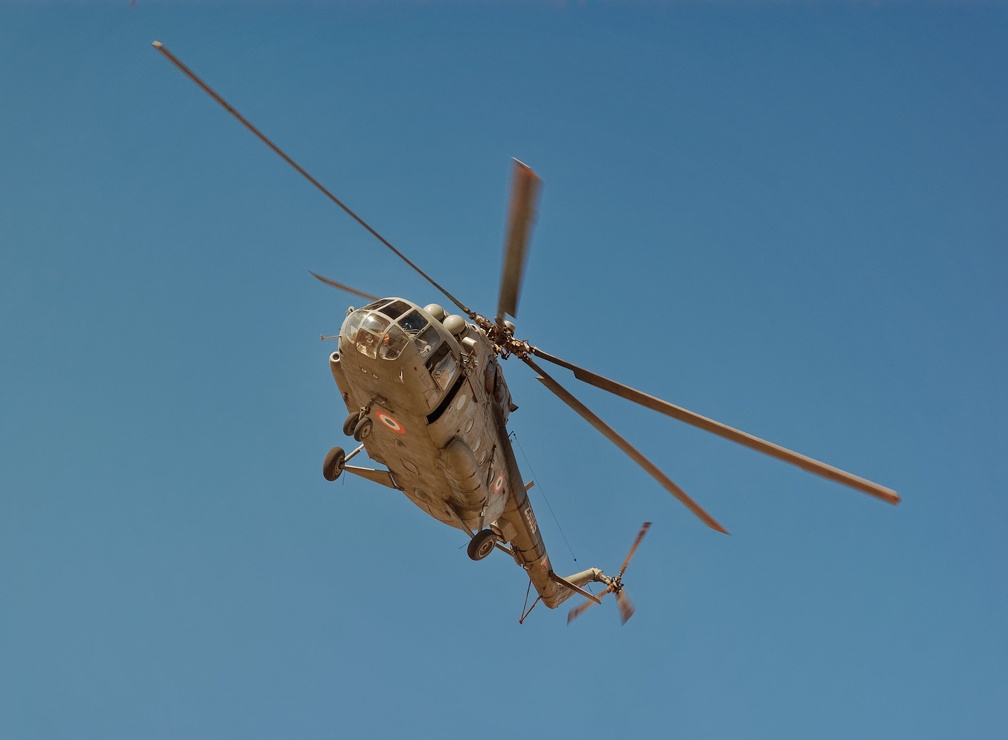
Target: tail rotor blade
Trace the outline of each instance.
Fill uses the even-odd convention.
[[[638,534],[623,564],[616,579],[617,581],[621,579],[637,549],[651,525],[651,522],[645,522]]]
[[[633,616],[635,609],[629,599],[621,589],[616,594],[617,603],[619,608],[622,622],[624,624]]]
[[[505,313],[515,318],[524,270],[527,246],[531,227],[535,217],[535,208],[541,183],[541,179],[526,165],[515,159],[514,164],[508,226],[507,230],[496,323],[502,324]]]
[[[568,614],[567,623],[569,624],[588,609],[596,604],[596,601],[587,600],[570,610]],[[611,586],[607,586],[607,588],[600,592],[597,598],[600,599],[612,591]]]
[[[570,610],[568,614],[567,623],[569,624],[583,613],[590,607],[594,606],[595,602],[587,600]]]

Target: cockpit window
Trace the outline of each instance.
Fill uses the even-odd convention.
[[[407,334],[398,326],[393,324],[382,339],[382,343],[379,351],[379,355],[382,359],[391,360],[397,359],[409,341]]]
[[[390,321],[383,316],[373,313],[365,315],[359,328],[367,330],[379,336],[390,324]]]
[[[377,352],[381,337],[385,330],[390,324],[389,320],[380,314],[372,313],[366,313],[360,323],[356,333],[355,346],[358,352],[373,359],[377,357]]]
[[[398,322],[408,333],[415,335],[419,333],[427,324],[427,322],[418,311],[414,310],[401,318]]]
[[[434,326],[429,326],[416,337],[416,343],[421,357],[427,357],[433,349],[437,345],[441,338]]]
[[[454,378],[458,367],[458,363],[455,357],[451,353],[449,344],[445,343],[438,349],[426,364],[430,372],[433,379],[442,390],[447,389]]]
[[[410,309],[409,305],[400,300],[394,300],[377,310],[394,320]]]
[[[362,309],[352,313],[346,318],[340,332],[341,336],[351,344],[356,341],[357,332],[365,314]]]

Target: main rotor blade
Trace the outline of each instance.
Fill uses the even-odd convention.
[[[360,225],[471,318],[475,317],[476,314],[435,281],[397,249],[359,216],[320,183],[245,118],[157,40],[152,45],[187,76],[239,121],[244,126],[314,186],[331,201],[339,207]]]
[[[309,270],[311,275],[321,282],[335,288],[366,299],[372,302],[378,300],[377,297],[330,279]]]
[[[571,370],[578,379],[616,395],[772,457],[812,473],[858,490],[894,505],[900,502],[900,497],[895,491],[827,464],[775,444],[708,418],[592,372],[535,348],[531,351],[538,357]]]
[[[728,534],[726,530],[669,478],[622,437],[545,372],[528,357],[520,358],[540,375],[539,380],[557,396],[642,467],[666,489],[707,525],[717,531]]]
[[[541,179],[526,165],[515,159],[513,171],[508,228],[506,238],[496,323],[503,324],[505,312],[515,318],[524,269],[527,245],[531,226],[535,218],[535,210]]]
[[[628,565],[646,533],[651,525],[651,522],[645,522],[635,540],[616,578],[617,581],[621,579]]]
[[[623,625],[634,615],[635,610],[629,599],[622,590],[615,593],[620,612]]]

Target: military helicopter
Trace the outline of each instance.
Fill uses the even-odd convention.
[[[322,475],[331,482],[346,472],[399,491],[432,517],[469,535],[468,557],[480,561],[496,549],[507,553],[527,574],[538,595],[529,607],[527,594],[520,621],[540,602],[553,609],[577,594],[587,599],[568,613],[568,623],[609,593],[614,594],[624,624],[635,610],[623,591],[623,574],[651,524],[645,521],[616,576],[610,576],[595,567],[564,577],[554,572],[527,493],[533,484],[524,485],[507,430],[508,415],[516,409],[499,363],[513,356],[532,369],[545,387],[605,436],[711,529],[727,534],[727,530],[650,461],[543,369],[538,359],[572,372],[577,380],[895,505],[901,500],[895,491],[654,397],[555,356],[515,336],[515,326],[506,316],[516,317],[528,243],[541,181],[529,166],[515,160],[497,311],[493,320],[475,312],[430,277],[265,136],[159,42],[153,46],[307,180],[448,299],[461,313],[449,313],[439,304],[420,305],[401,297],[379,298],[312,272],[319,281],[369,301],[363,308],[349,308],[337,337],[338,349],[329,355],[330,371],[348,411],[342,430],[358,444],[350,453],[336,445],[324,456]],[[380,469],[348,464],[363,451]],[[597,596],[583,588],[593,581],[605,585]]]

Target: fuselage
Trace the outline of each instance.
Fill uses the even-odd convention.
[[[514,407],[492,343],[479,327],[432,304],[424,308],[401,298],[387,298],[349,312],[339,333],[339,350],[330,356],[331,371],[350,414],[363,410],[373,421],[372,432],[362,440],[369,457],[387,468],[391,484],[432,517],[470,534],[490,526],[526,571],[546,605],[554,608],[572,594],[549,578],[551,566],[507,433],[506,422]]]

